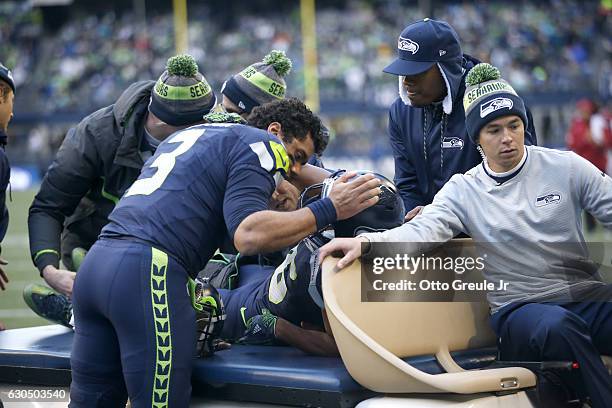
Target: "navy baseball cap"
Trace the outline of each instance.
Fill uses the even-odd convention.
[[[424,72],[437,62],[449,61],[462,58],[462,52],[458,36],[452,27],[446,22],[426,18],[409,25],[401,33],[398,40],[398,58],[382,70],[385,72],[396,75],[415,75]]]
[[[6,82],[12,89],[14,94],[15,92],[15,86],[13,78],[11,71],[0,62],[0,80],[2,80]]]

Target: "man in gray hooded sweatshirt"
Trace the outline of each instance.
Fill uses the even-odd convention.
[[[466,172],[482,160],[475,146],[467,135],[464,110],[462,100],[465,89],[464,79],[470,69],[480,61],[462,52],[457,34],[448,23],[427,18],[409,25],[402,32],[398,40],[398,58],[383,71],[398,76],[400,97],[391,105],[389,112],[389,134],[394,155],[395,169],[394,181],[404,201],[408,220],[418,213],[422,207],[432,202],[434,196],[454,174]],[[531,112],[527,108],[527,123],[525,127],[525,141],[529,146],[537,143]]]

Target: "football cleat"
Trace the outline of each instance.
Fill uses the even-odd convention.
[[[23,295],[24,300],[31,310],[43,318],[52,322],[71,328],[74,328],[71,323],[72,317],[72,304],[69,298],[63,294],[59,294],[47,286],[36,284],[30,284],[24,288]]]

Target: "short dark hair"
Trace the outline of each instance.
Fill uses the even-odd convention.
[[[284,134],[284,138],[289,142],[296,138],[301,141],[305,139],[307,134],[310,133],[314,144],[315,154],[321,155],[327,146],[327,141],[323,136],[321,129],[321,121],[303,102],[296,98],[289,98],[271,102],[255,107],[252,111],[247,120],[248,124],[259,129],[267,129],[270,124],[274,122],[280,123]]]
[[[7,102],[8,97],[9,95],[9,91],[13,91],[9,84],[2,80],[0,80],[0,98],[2,102],[2,103]]]

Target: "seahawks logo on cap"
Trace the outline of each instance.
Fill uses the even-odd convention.
[[[398,48],[401,50],[407,51],[412,53],[413,55],[417,53],[419,49],[419,44],[407,38],[404,38],[400,36],[398,40]]]
[[[480,117],[483,118],[495,111],[505,108],[512,109],[513,105],[513,100],[506,98],[496,98],[492,100],[485,103],[480,106]]]

